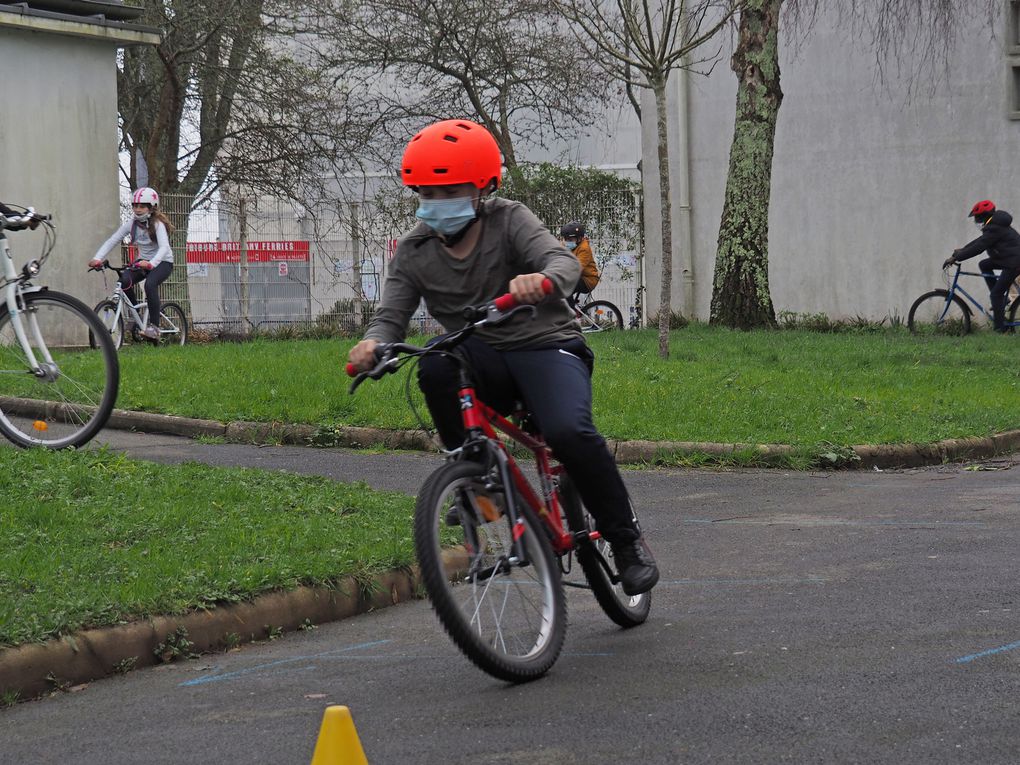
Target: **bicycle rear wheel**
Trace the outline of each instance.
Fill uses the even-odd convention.
[[[951,298],[948,290],[932,290],[920,296],[911,307],[908,316],[908,326],[911,333],[918,335],[941,335],[958,336],[968,334],[971,329],[970,311],[959,297],[954,294]]]
[[[188,326],[186,316],[182,307],[175,303],[169,302],[163,304],[159,315],[160,344],[171,345],[185,345],[188,333]]]
[[[78,447],[89,441],[106,423],[115,403],[119,381],[118,357],[109,331],[85,304],[67,294],[45,290],[24,294],[21,322],[40,368],[39,374],[33,373],[15,333],[11,317],[5,306],[0,307],[0,433],[21,447],[38,446],[53,448]]]
[[[122,346],[124,341],[124,320],[123,316],[117,316],[117,308],[116,304],[108,300],[101,302],[95,306],[94,311],[98,316],[103,325],[108,329],[114,344],[114,347],[119,350]],[[94,338],[90,338],[93,349],[97,347],[97,342]]]
[[[623,330],[624,322],[622,314],[616,306],[608,301],[596,300],[578,307],[581,314],[580,320],[582,331],[587,333],[594,332]]]
[[[611,566],[612,553],[608,541],[601,539],[581,541],[576,550],[576,558],[599,605],[612,621],[624,628],[634,627],[646,622],[651,606],[651,593],[647,592],[634,596],[625,594]],[[564,473],[559,480],[559,490],[560,500],[570,528],[574,533],[595,531],[594,520],[583,504],[574,484]]]
[[[539,678],[554,664],[562,648],[566,626],[566,605],[557,564],[546,537],[532,513],[524,508],[519,527],[513,529],[504,510],[507,501],[500,488],[494,488],[483,465],[472,462],[449,462],[432,474],[422,487],[415,509],[415,545],[423,582],[437,616],[456,645],[478,667],[503,681],[522,682]],[[459,518],[459,526],[448,526],[446,519],[452,510]],[[518,543],[513,543],[516,530]]]

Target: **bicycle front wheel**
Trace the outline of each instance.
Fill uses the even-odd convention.
[[[934,290],[919,297],[910,308],[908,319],[908,326],[911,333],[918,335],[942,335],[957,336],[969,334],[971,328],[970,312],[967,307],[957,295],[950,296],[948,290]]]
[[[105,424],[113,409],[119,385],[119,364],[111,335],[95,313],[77,299],[58,292],[43,290],[24,294],[20,320],[38,365],[34,372],[15,333],[14,322],[5,305],[0,314],[0,433],[21,447],[39,446],[54,448],[78,447],[89,441]]]
[[[122,346],[124,341],[124,321],[123,316],[118,316],[117,311],[117,305],[111,301],[103,301],[96,305],[94,310],[102,323],[108,330],[113,341],[115,349],[119,350]],[[93,349],[98,347],[97,342],[94,338],[90,338]]]
[[[651,606],[651,593],[647,592],[634,596],[627,595],[611,567],[612,554],[608,541],[601,539],[581,541],[576,550],[576,558],[597,602],[609,618],[621,627],[628,628],[643,624],[647,619]],[[563,473],[559,480],[559,496],[569,527],[574,533],[595,531],[594,520],[583,504],[575,486],[567,475]]]
[[[609,301],[597,300],[578,307],[581,313],[580,321],[583,332],[597,332],[622,330],[624,326],[623,316],[619,309]]]
[[[186,316],[182,307],[175,303],[169,302],[162,305],[159,318],[160,344],[173,345],[185,345],[188,333],[188,326]]]
[[[422,488],[415,508],[415,545],[423,582],[437,616],[456,645],[478,667],[503,681],[522,682],[538,678],[553,665],[562,649],[566,627],[566,605],[557,564],[545,535],[529,509],[524,509],[518,526],[513,528],[505,511],[507,497],[494,487],[483,465],[472,462],[449,462],[431,475]],[[456,526],[449,526],[448,516],[460,520]]]

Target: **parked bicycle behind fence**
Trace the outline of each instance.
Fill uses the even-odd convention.
[[[21,207],[19,212],[0,204],[0,258],[3,270],[4,305],[0,306],[0,432],[19,447],[78,448],[93,438],[106,423],[115,404],[119,383],[119,361],[111,339],[93,312],[77,298],[34,283],[53,248],[57,234],[49,216]],[[42,226],[46,233],[40,258],[29,260],[19,271],[15,268],[6,232]]]

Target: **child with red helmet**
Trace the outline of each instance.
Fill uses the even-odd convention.
[[[943,269],[985,252],[990,256],[978,263],[989,287],[994,329],[999,332],[1005,332],[1005,302],[1010,287],[1020,274],[1020,235],[1011,225],[1013,218],[1007,211],[997,210],[992,200],[982,200],[975,204],[968,215],[981,230],[980,236],[962,247],[953,251],[953,255],[944,262]],[[992,273],[993,269],[999,271],[998,275]]]
[[[490,405],[507,413],[517,399],[524,401],[549,445],[579,488],[581,497],[612,547],[625,593],[635,595],[650,590],[658,580],[658,571],[631,511],[629,496],[614,459],[593,423],[590,379],[594,358],[564,297],[572,292],[580,275],[580,264],[523,203],[487,196],[500,186],[501,157],[497,142],[483,126],[464,120],[445,120],[425,128],[411,139],[403,155],[401,181],[419,194],[417,218],[422,222],[399,241],[379,306],[363,338],[349,353],[349,362],[362,371],[373,367],[375,345],[403,341],[411,318],[423,298],[431,315],[449,332],[461,329],[464,306],[482,304],[508,291],[518,302],[536,305],[535,319],[480,330],[457,349],[470,361],[481,394]],[[457,366],[439,354],[422,357],[418,381],[443,443],[449,450],[461,446],[464,436],[459,404]],[[542,286],[548,277],[558,294],[547,297]]]

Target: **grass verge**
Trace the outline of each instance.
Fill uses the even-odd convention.
[[[329,585],[349,575],[365,581],[376,572],[412,564],[413,557],[412,526],[413,499],[397,493],[375,491],[362,484],[340,484],[328,479],[249,469],[211,467],[204,465],[159,466],[106,452],[60,452],[4,449],[0,451],[0,493],[5,497],[0,526],[0,647],[36,641],[86,628],[115,624],[157,614],[173,614],[251,598],[270,590],[308,584]]]
[[[670,360],[658,359],[655,331],[648,330],[596,335],[588,338],[597,355],[594,394],[596,422],[607,438],[742,443],[784,443],[825,453],[828,444],[928,443],[947,438],[986,435],[1020,427],[1020,411],[1010,403],[1020,400],[1019,338],[984,332],[965,337],[919,339],[902,330],[829,334],[800,330],[741,332],[693,324],[672,334]],[[225,421],[242,420],[314,424],[326,432],[340,424],[401,429],[418,426],[403,396],[404,373],[365,386],[349,397],[342,363],[353,340],[259,340],[249,343],[223,343],[167,348],[132,348],[121,354],[122,382],[119,407]],[[426,416],[424,404],[412,381],[413,398]]]

